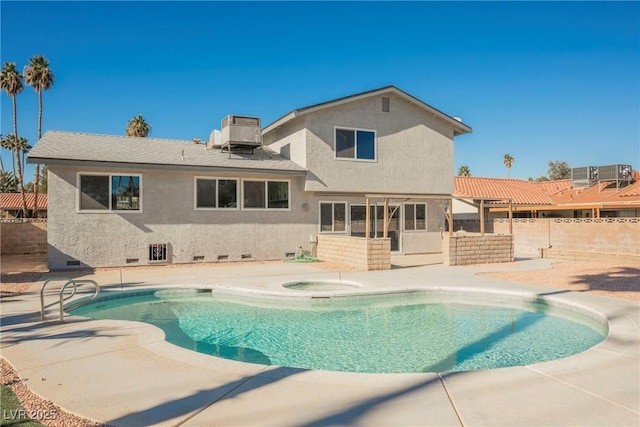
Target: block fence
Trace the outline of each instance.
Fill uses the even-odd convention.
[[[47,238],[47,224],[46,220],[3,220],[0,224],[0,255],[47,254],[48,249]]]
[[[332,262],[359,270],[387,270],[391,269],[391,242],[389,238],[382,238],[368,239],[361,237],[324,235],[317,235],[317,257],[323,261]]]
[[[466,233],[456,233],[450,236],[446,233],[443,237],[443,261],[445,265],[465,265],[490,263],[514,262],[514,257],[513,235],[505,235],[485,234],[485,235]]]

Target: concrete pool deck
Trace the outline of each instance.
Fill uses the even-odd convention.
[[[347,280],[364,284],[357,292],[439,287],[503,291],[534,295],[585,307],[607,316],[610,332],[606,340],[579,355],[534,365],[482,371],[433,374],[362,374],[307,370],[247,364],[196,353],[165,342],[163,333],[153,326],[127,321],[91,320],[67,315],[65,323],[58,323],[57,305],[48,309],[46,322],[40,322],[39,283],[26,293],[2,299],[1,355],[15,367],[32,391],[71,412],[107,424],[119,426],[161,425],[166,426],[259,425],[292,426],[350,425],[421,426],[533,426],[546,425],[640,426],[640,306],[637,302],[539,287],[477,276],[482,271],[549,268],[553,260],[537,259],[502,266],[446,267],[431,258],[403,258],[394,263],[401,268],[381,272],[331,271],[314,264],[264,263],[101,270],[81,277],[98,281],[105,292],[138,287],[187,286],[222,288],[236,287],[255,292],[300,293],[280,286],[293,280]],[[46,304],[55,301],[54,292],[47,292]],[[66,273],[51,273],[46,276],[62,276]]]

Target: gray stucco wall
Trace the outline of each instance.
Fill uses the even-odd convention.
[[[453,128],[440,118],[393,94],[387,94],[390,98],[390,112],[382,112],[382,96],[374,96],[312,113],[296,119],[265,139],[266,143],[282,138],[287,138],[285,151],[280,151],[293,160],[294,155],[299,156],[302,151],[296,145],[306,145],[306,168],[313,173],[307,179],[306,191],[426,193],[433,194],[451,194],[453,190]],[[334,159],[335,126],[340,127],[376,130],[377,150],[376,161]],[[301,127],[307,127],[306,140],[299,137]],[[271,146],[280,148],[285,146],[278,143]]]
[[[50,269],[68,269],[67,261],[80,260],[82,266],[96,267],[126,265],[127,259],[139,259],[134,265],[148,265],[149,244],[168,243],[169,263],[192,263],[195,256],[204,256],[204,262],[217,261],[219,255],[228,255],[228,260],[240,260],[244,253],[255,259],[284,259],[287,252],[294,252],[301,246],[306,250],[311,250],[309,236],[317,232],[317,203],[312,202],[313,196],[303,193],[304,177],[280,177],[253,175],[248,178],[290,179],[290,210],[264,210],[260,211],[230,210],[203,211],[194,209],[194,177],[208,174],[157,170],[87,169],[51,165],[49,169],[49,183],[50,189],[48,235]],[[142,212],[77,213],[76,179],[78,171],[90,172],[135,173],[142,174]],[[210,176],[221,177],[232,175],[216,174]]]
[[[290,179],[290,210],[265,210],[259,211],[237,210],[194,210],[194,177],[208,174],[142,169],[91,169],[51,165],[49,169],[49,213],[48,226],[49,268],[56,269],[152,264],[148,259],[149,244],[167,243],[169,263],[192,263],[195,257],[205,257],[200,261],[215,262],[221,256],[228,256],[228,261],[241,260],[244,254],[258,260],[281,259],[301,247],[306,251],[313,251],[312,237],[319,233],[319,215],[320,201],[337,201],[363,205],[364,199],[358,196],[324,196],[303,191],[304,177],[270,177],[257,175],[246,178]],[[142,212],[77,212],[77,172],[93,172],[142,175]],[[428,231],[402,232],[400,251],[406,254],[441,251],[442,213],[435,203],[429,202],[427,208]],[[68,266],[67,261],[80,261],[80,266]],[[234,175],[215,174],[210,177],[238,177]],[[400,210],[402,231],[404,216]],[[128,258],[139,261],[127,264]]]

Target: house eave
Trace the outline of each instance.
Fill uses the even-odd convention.
[[[34,164],[41,164],[67,166],[100,168],[145,169],[156,169],[176,171],[211,172],[230,172],[234,173],[258,175],[299,176],[306,176],[307,172],[304,170],[290,170],[259,168],[231,167],[185,164],[181,165],[171,164],[139,163],[127,162],[100,161],[94,160],[89,161],[70,159],[55,159],[32,157],[28,157],[27,163]]]

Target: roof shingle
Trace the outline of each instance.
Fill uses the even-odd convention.
[[[184,167],[204,167],[238,169],[249,169],[304,174],[304,168],[267,148],[261,154],[259,149],[253,154],[246,154],[222,152],[218,149],[205,149],[205,144],[196,144],[191,141],[120,136],[54,131],[48,131],[28,154],[29,163],[47,163],[52,161],[83,162],[105,162],[136,165],[146,165]]]

